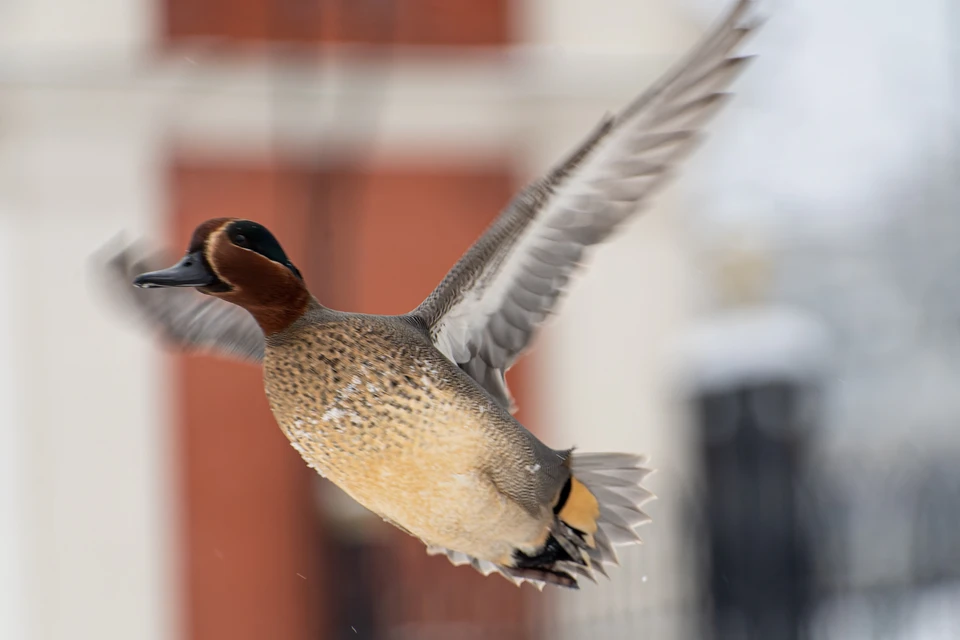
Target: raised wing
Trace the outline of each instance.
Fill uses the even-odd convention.
[[[208,352],[258,364],[263,359],[265,340],[263,334],[251,315],[239,307],[215,298],[203,296],[190,289],[177,288],[143,289],[133,287],[131,283],[136,275],[163,267],[170,262],[148,257],[133,247],[127,247],[108,259],[103,273],[110,293],[129,309],[135,312],[149,326],[158,331],[173,345],[185,351]]]
[[[756,25],[745,23],[751,0],[741,0],[683,61],[615,116],[605,118],[589,137],[561,164],[522,191],[420,306],[411,313],[424,320],[437,347],[476,380],[506,408],[514,409],[503,375],[528,346],[536,330],[552,312],[587,248],[602,241],[646,202],[695,143],[700,129],[729,96],[722,92],[740,72],[750,57],[735,57],[733,53]]]

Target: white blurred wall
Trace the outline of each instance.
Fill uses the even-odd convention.
[[[0,270],[2,286],[8,299],[0,308],[0,638],[20,638],[24,636],[26,625],[24,610],[26,599],[23,592],[24,570],[24,540],[25,528],[23,524],[25,489],[23,482],[24,425],[20,413],[20,404],[17,391],[19,387],[15,352],[18,330],[15,308],[9,303],[19,297],[15,270],[21,262],[20,253],[17,249],[17,229],[10,211],[0,207]]]
[[[15,639],[159,639],[173,637],[176,623],[171,595],[172,542],[175,524],[169,499],[172,467],[161,405],[163,379],[151,346],[123,326],[90,288],[89,255],[122,229],[142,233],[155,226],[161,210],[159,140],[148,96],[116,78],[118,67],[129,66],[146,46],[152,3],[142,0],[78,3],[17,0],[0,5],[0,84],[0,241],[4,300],[0,308],[0,497],[0,637]]]
[[[0,49],[4,54],[5,64],[18,64],[39,59],[57,67],[89,62],[91,58],[104,60],[138,56],[148,42],[153,30],[152,20],[156,4],[148,0],[92,0],[81,3],[64,2],[60,0],[8,0],[0,6]]]

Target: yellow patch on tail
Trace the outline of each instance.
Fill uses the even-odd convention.
[[[597,521],[600,514],[599,503],[590,491],[579,481],[574,476],[571,480],[571,488],[567,499],[563,507],[558,514],[559,519],[571,527],[586,534],[588,546],[594,547],[593,535],[598,529]]]

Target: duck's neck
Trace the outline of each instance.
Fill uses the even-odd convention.
[[[320,307],[319,302],[304,288],[300,288],[294,296],[288,297],[283,304],[258,304],[254,303],[242,305],[251,313],[266,337],[279,333],[287,329],[308,312],[313,306]]]

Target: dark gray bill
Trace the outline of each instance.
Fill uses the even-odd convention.
[[[198,252],[193,252],[188,254],[175,265],[167,269],[142,274],[136,277],[133,281],[134,286],[142,288],[167,287],[203,287],[212,285],[218,282],[216,275],[207,267],[202,255]]]

